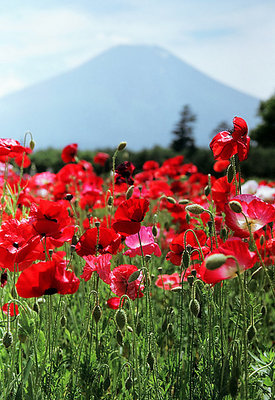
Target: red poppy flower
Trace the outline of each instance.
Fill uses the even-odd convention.
[[[113,297],[109,299],[108,298],[107,303],[108,307],[112,309],[118,309],[119,307],[120,301],[120,297]],[[123,305],[124,300],[123,298],[122,303]]]
[[[159,168],[159,163],[153,160],[150,160],[146,161],[143,165],[143,170],[146,171],[151,171]]]
[[[236,192],[234,183],[229,183],[227,177],[225,176],[220,178],[215,181],[212,187],[212,196],[217,208],[217,211],[224,211],[224,207],[227,202],[228,202],[230,198],[234,196]]]
[[[41,200],[39,206],[35,204],[31,204],[30,218],[30,222],[35,231],[42,237],[49,237],[55,246],[59,247],[67,241],[71,240],[73,235],[75,231],[75,227],[72,225],[72,221],[70,217],[67,209],[68,203],[65,201],[60,201],[56,202],[45,200]]]
[[[246,159],[248,155],[249,148],[250,142],[250,138],[247,136],[248,130],[246,122],[240,117],[235,117],[233,120],[234,129],[232,133],[225,131],[220,132],[211,140],[210,147],[213,152],[215,160],[229,160],[233,155],[238,154],[239,160],[242,161]]]
[[[98,234],[98,229],[94,228],[88,229],[80,238],[75,248],[76,252],[79,256],[84,256],[95,255],[97,250],[101,254],[109,253],[112,254],[116,254],[120,245],[121,241],[121,237],[112,229],[101,227],[99,227],[99,237]]]
[[[25,151],[26,152],[20,153],[17,156],[16,154],[15,160],[14,158],[16,164],[20,167],[26,168],[30,166],[31,165],[31,161],[29,157],[27,155],[32,153],[32,150],[26,146]]]
[[[76,143],[74,143],[65,147],[62,151],[61,157],[64,163],[67,163],[74,162],[76,158],[75,158],[77,154],[78,146]]]
[[[35,250],[41,239],[39,235],[34,232],[27,219],[19,221],[16,219],[12,219],[4,222],[2,225],[0,233],[0,267],[7,268],[11,271],[18,270],[22,270],[28,267],[37,259],[39,259],[39,255]]]
[[[19,315],[19,310],[18,305],[14,303],[10,303],[9,308],[9,315],[12,317],[16,315],[16,316]],[[7,303],[3,305],[2,310],[4,314],[8,315],[8,303]]]
[[[125,201],[120,204],[115,213],[115,221],[113,225],[114,230],[124,236],[132,235],[139,232],[141,226],[140,222],[144,219],[145,215],[149,209],[149,204],[148,200],[144,199],[134,199],[130,199]]]
[[[84,256],[85,262],[86,260],[86,265],[84,266],[83,273],[80,277],[87,281],[91,278],[92,274],[96,271],[98,274],[101,280],[103,280],[105,283],[110,284],[111,282],[110,276],[111,272],[110,268],[111,264],[110,261],[113,255],[109,254],[102,254],[104,255],[94,256],[90,255],[88,256]]]
[[[115,179],[115,183],[118,184],[125,183],[125,181],[128,185],[132,185],[134,182],[132,175],[135,168],[135,167],[131,162],[127,161],[124,162],[118,165],[115,171],[116,172]]]
[[[105,166],[106,162],[110,157],[110,155],[106,153],[102,152],[98,152],[94,157],[93,161],[94,161],[95,164],[98,164],[103,167]]]
[[[227,160],[217,160],[214,165],[213,167],[214,171],[218,172],[222,172],[223,171],[229,166],[230,162]]]
[[[272,205],[265,202],[257,197],[253,195],[246,194],[242,194],[230,199],[236,201],[240,203],[242,207],[243,212],[246,216],[252,232],[254,232],[258,230],[270,222],[273,222],[275,219],[275,207]],[[249,232],[245,218],[241,213],[236,213],[230,209],[230,207],[226,204],[224,210],[226,215],[225,220],[226,223],[229,228],[232,229],[235,235],[241,237],[249,237]]]
[[[178,273],[177,272],[170,275],[167,274],[159,275],[155,283],[155,285],[166,290],[170,290],[177,287],[180,287],[180,278]]]
[[[184,249],[184,237],[185,233],[183,231],[182,233],[175,237],[171,243],[170,245],[170,249],[171,251],[167,253],[166,259],[169,260],[175,265],[179,266],[181,263],[182,256]],[[198,249],[199,247],[195,238],[192,232],[188,231],[186,235],[186,245],[190,245],[193,249]],[[202,230],[196,230],[195,232],[201,246],[204,246],[206,241],[207,237],[204,231]],[[196,254],[195,252],[196,258],[198,258],[197,252]]]
[[[19,296],[24,298],[39,297],[43,295],[51,295],[56,293],[63,294],[74,294],[78,289],[80,281],[72,271],[66,270],[67,263],[64,259],[60,261],[50,261],[37,263],[24,270],[20,275],[16,284],[17,292]]]
[[[256,261],[256,257],[255,253],[249,251],[248,244],[243,242],[240,238],[230,238],[216,250],[209,255],[220,253],[226,255],[224,256],[232,255],[237,258],[240,268],[240,272],[244,272],[245,270],[253,267]],[[238,270],[235,260],[229,257],[224,264],[220,267],[214,270],[208,270],[205,265],[205,260],[202,264],[199,271],[202,280],[207,283],[211,284],[215,284],[223,280],[233,278],[235,277]]]
[[[1,138],[3,139],[0,139],[0,156],[8,156],[11,158],[15,157],[17,155],[26,151],[25,148],[26,147],[21,146],[19,142],[17,140],[11,139],[9,138],[5,139]]]
[[[139,276],[135,281],[129,283],[128,280],[133,273],[139,269],[133,265],[121,265],[113,269],[111,273],[111,281],[110,288],[116,295],[120,297],[124,294],[126,294],[133,300],[139,297],[143,296],[142,289],[143,291],[143,285],[141,284],[142,276],[141,272]]]

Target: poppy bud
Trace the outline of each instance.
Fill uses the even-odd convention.
[[[197,215],[199,215],[205,211],[205,210],[201,205],[197,204],[192,204],[185,207],[187,208],[185,208],[187,211]]]
[[[170,335],[173,333],[173,327],[172,323],[169,323],[167,327],[167,330]]]
[[[185,268],[187,269],[189,267],[190,263],[190,255],[188,251],[186,250],[185,249],[182,256],[182,260],[184,267]]]
[[[194,276],[190,275],[187,277],[187,281],[191,287],[192,287],[194,280]]]
[[[69,193],[68,192],[65,196],[65,200],[70,201],[73,199],[73,195]]]
[[[109,197],[107,202],[108,206],[112,206],[113,204],[113,196],[111,196]]]
[[[194,278],[195,276],[196,278],[197,272],[194,268],[191,272],[191,273]]]
[[[152,257],[150,256],[152,255],[146,254],[145,257],[145,261],[148,262],[150,261]]]
[[[156,237],[158,233],[158,231],[156,225],[153,225],[152,229],[152,233],[154,237]]]
[[[131,185],[128,189],[126,193],[126,200],[128,200],[132,197],[134,189],[134,185]]]
[[[247,335],[247,337],[248,341],[252,341],[255,336],[256,336],[257,332],[256,328],[255,328],[254,324],[253,324],[249,326],[246,333]]]
[[[137,270],[133,272],[130,276],[128,280],[128,283],[130,283],[136,280],[136,278],[137,280],[140,274],[140,270]]]
[[[242,206],[238,201],[233,200],[229,202],[229,206],[232,211],[236,213],[241,213],[243,211]]]
[[[120,142],[121,143],[117,146],[117,150],[120,151],[124,150],[127,145],[127,142],[124,141]]]
[[[168,195],[167,200],[168,202],[172,204],[176,204],[176,201],[173,197],[169,196]]]
[[[121,330],[123,330],[127,322],[127,317],[125,311],[122,309],[118,309],[115,316],[116,322],[118,326]]]
[[[132,388],[132,386],[133,382],[131,376],[130,376],[126,379],[125,386],[128,391]]]
[[[101,307],[98,305],[96,305],[93,310],[92,312],[92,316],[96,323],[96,324],[98,323],[100,319],[102,314]]]
[[[228,183],[231,183],[234,177],[234,170],[232,165],[230,164],[227,169],[227,172],[226,172]]]
[[[260,238],[260,244],[262,247],[265,241],[265,239],[264,235],[261,235]]]
[[[220,236],[223,241],[225,241],[227,238],[227,233],[228,233],[226,228],[224,227],[223,227],[220,232]]]
[[[155,360],[153,356],[151,351],[150,351],[147,356],[147,362],[149,365],[152,372],[154,366]]]
[[[35,143],[32,139],[29,144],[30,149],[33,150],[35,146]]]
[[[100,227],[100,221],[95,221],[95,227],[98,228]]]
[[[188,204],[189,202],[189,200],[187,199],[181,199],[180,201],[179,199],[179,204],[182,205]]]
[[[219,268],[226,262],[227,258],[224,254],[220,253],[216,254],[213,254],[208,257],[205,262],[205,267],[209,270],[214,270]]]
[[[122,333],[120,329],[119,328],[116,332],[116,336],[117,342],[121,347],[123,344],[123,337]]]
[[[189,213],[186,213],[186,221],[188,225],[190,222],[190,220],[191,218]]]
[[[210,194],[210,189],[208,185],[204,188],[204,193],[206,197]]]
[[[109,375],[105,378],[103,385],[105,391],[109,388],[111,383]]]
[[[13,341],[13,336],[11,332],[10,331],[6,331],[4,335],[2,340],[5,347],[8,348],[12,345]]]
[[[189,309],[192,314],[196,317],[198,317],[200,310],[200,305],[197,299],[191,299],[190,303],[189,304]]]
[[[60,319],[60,323],[63,328],[66,326],[67,320],[66,316],[64,315],[62,315]]]

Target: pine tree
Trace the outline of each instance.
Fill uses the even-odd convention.
[[[261,102],[258,111],[258,116],[261,116],[262,121],[255,129],[251,131],[250,135],[251,139],[255,140],[259,146],[264,147],[274,147],[275,131],[275,93],[272,97],[267,100]]]
[[[191,109],[190,109],[189,105],[185,105],[182,112],[180,113],[181,117],[179,122],[177,124],[175,130],[171,133],[176,137],[171,144],[171,148],[177,152],[181,151],[186,149],[191,150],[195,149],[195,142],[193,132],[193,124],[196,120],[196,115],[192,113]]]

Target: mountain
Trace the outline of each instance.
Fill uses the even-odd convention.
[[[256,111],[260,100],[240,92],[220,83],[200,72],[162,48],[151,46],[118,46],[107,51],[76,68],[56,77],[6,96],[0,99],[0,127],[1,137],[22,138],[28,129],[32,132],[38,148],[54,147],[59,148],[76,141],[81,149],[92,149],[116,146],[121,141],[127,141],[129,149],[138,150],[156,145],[168,146],[172,139],[171,132],[179,120],[181,111],[184,105],[189,104],[192,110],[197,116],[195,132],[197,146],[207,146],[210,140],[209,136],[211,132],[220,122],[225,120],[231,125],[233,117],[237,115],[243,117],[251,128],[256,124]]]

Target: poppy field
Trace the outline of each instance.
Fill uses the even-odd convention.
[[[219,132],[209,144],[215,159],[215,175],[201,173],[193,163],[186,163],[182,155],[167,159],[161,166],[154,160],[145,161],[142,171],[137,172],[131,161],[122,159],[127,143],[121,141],[113,155],[111,172],[103,168],[110,157],[107,153],[98,152],[92,163],[78,159],[78,144],[67,145],[62,152],[63,167],[57,172],[25,173],[31,162],[28,155],[34,150],[33,138],[26,146],[13,139],[0,139],[1,200],[0,215],[1,223],[0,238],[1,296],[0,399],[130,399],[146,399],[218,400],[222,399],[265,400],[274,398],[274,334],[275,182],[243,179],[240,164],[249,157],[250,140],[246,123],[241,117],[234,117],[232,131]],[[95,173],[94,165],[102,169],[102,173]]]

